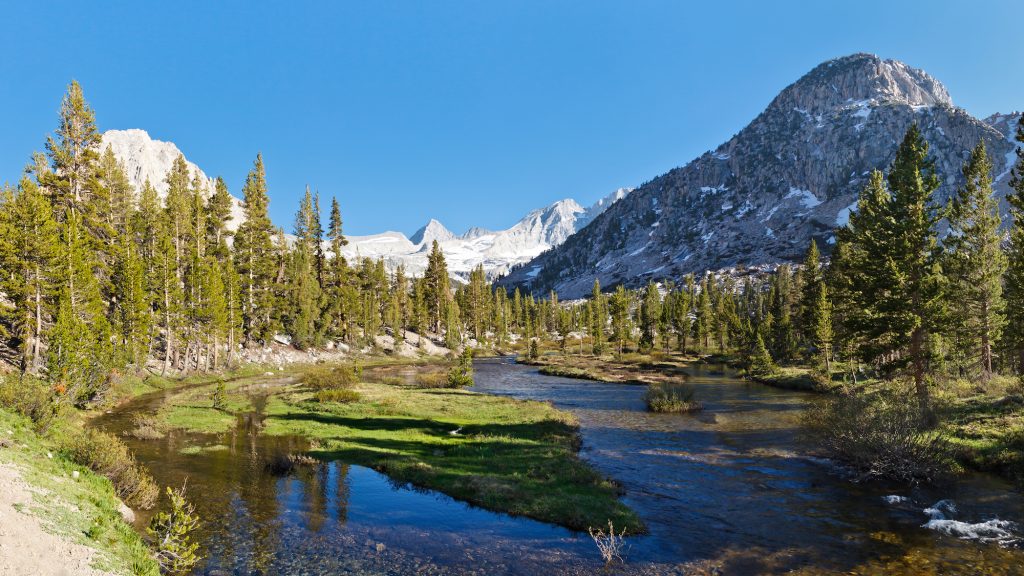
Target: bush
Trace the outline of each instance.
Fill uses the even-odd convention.
[[[118,497],[133,508],[150,509],[155,503],[159,492],[156,484],[148,472],[137,462],[127,446],[116,437],[96,430],[72,430],[64,441],[63,447],[73,461],[94,471],[110,480]]]
[[[700,402],[693,400],[694,393],[692,389],[681,384],[658,383],[649,385],[645,398],[648,411],[662,413],[681,413],[698,411],[704,409]]]
[[[314,398],[317,402],[324,403],[333,402],[346,403],[357,402],[360,398],[360,394],[354,390],[346,389],[327,389],[318,391],[314,394]]]
[[[317,367],[307,370],[302,377],[302,383],[308,388],[314,390],[321,390],[350,388],[358,382],[359,378],[359,372],[357,368],[350,366],[339,366],[335,367]]]
[[[159,513],[153,518],[147,531],[154,543],[154,556],[163,574],[187,574],[201,559],[198,553],[199,544],[193,540],[193,535],[199,525],[199,518],[193,506],[185,497],[185,486],[180,489],[174,489],[167,487],[166,491],[170,504],[170,509]]]
[[[914,484],[932,481],[950,468],[947,446],[936,431],[928,429],[916,399],[909,390],[890,390],[871,394],[860,392],[845,393],[821,401],[804,414],[805,424],[825,451],[834,458],[849,466],[863,479],[887,479]]]
[[[41,430],[45,430],[53,420],[58,411],[59,403],[51,387],[44,381],[31,375],[15,374],[6,374],[0,382],[0,406],[4,407],[30,419]]]
[[[466,346],[458,361],[449,371],[447,377],[447,382],[450,388],[455,388],[474,386],[473,373],[473,366],[472,361],[473,357],[472,350]]]
[[[218,379],[212,399],[213,403],[213,408],[219,410],[224,410],[226,405],[226,384],[222,379]]]
[[[424,373],[416,374],[416,383],[419,388],[445,388],[449,387],[448,376],[445,372],[428,372]]]

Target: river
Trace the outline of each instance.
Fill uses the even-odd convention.
[[[879,574],[1024,574],[1024,554],[1016,537],[1024,517],[1022,494],[998,478],[981,474],[965,475],[954,484],[917,489],[851,483],[831,462],[812,457],[812,441],[801,433],[799,417],[813,395],[746,382],[719,368],[693,369],[686,380],[706,409],[697,415],[652,414],[644,411],[643,387],[550,377],[504,358],[476,361],[476,392],[549,401],[579,417],[583,439],[582,456],[599,470],[623,484],[625,502],[640,514],[651,533],[629,539],[625,572],[649,574],[703,573],[768,574],[781,572]],[[543,523],[482,510],[437,493],[400,486],[373,470],[339,462],[325,463],[282,477],[269,474],[265,463],[273,453],[302,451],[304,440],[259,435],[259,410],[240,416],[235,431],[218,436],[175,432],[156,442],[126,438],[140,460],[150,468],[159,484],[179,485],[184,482],[204,521],[201,535],[205,560],[195,573],[207,575],[304,574],[590,574],[600,567],[590,536]],[[93,423],[115,434],[130,429],[133,415],[154,411],[164,399],[161,392],[139,398]]]

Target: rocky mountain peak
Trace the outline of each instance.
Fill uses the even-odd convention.
[[[442,224],[438,220],[431,218],[427,224],[418,230],[410,237],[410,241],[414,244],[419,245],[429,245],[435,240],[442,242],[455,239],[457,237]]]
[[[782,91],[768,109],[798,110],[813,114],[822,114],[857,103],[889,103],[913,106],[953,106],[953,102],[946,88],[937,80],[925,72],[896,60],[886,60],[871,54],[858,53],[824,62]]]
[[[500,281],[509,288],[515,286],[541,294],[552,288],[569,298],[588,293],[596,277],[604,287],[622,283],[638,285],[648,280],[677,279],[685,273],[741,266],[768,266],[800,259],[812,237],[826,254],[834,242],[834,228],[845,223],[871,171],[888,167],[909,125],[917,124],[930,146],[930,155],[942,180],[935,200],[945,202],[962,182],[962,163],[979,141],[984,141],[993,160],[993,187],[1000,198],[1007,193],[1009,176],[1017,157],[1010,137],[1017,115],[997,115],[985,122],[954,106],[946,89],[930,75],[900,62],[866,54],[856,54],[822,63],[782,91],[760,115],[725,143],[687,164],[656,177],[611,206],[562,243],[512,271]]]

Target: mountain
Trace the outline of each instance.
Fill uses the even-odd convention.
[[[931,146],[930,153],[943,180],[937,196],[947,200],[961,181],[961,166],[979,140],[984,140],[994,164],[995,190],[1000,197],[1007,193],[1010,170],[1015,160],[1011,125],[1020,115],[997,115],[983,122],[954,105],[945,87],[930,75],[900,62],[857,53],[823,63],[782,91],[753,121],[721,146],[642,185],[561,244],[512,271],[501,283],[542,293],[555,288],[562,296],[573,297],[588,293],[595,277],[606,287],[620,283],[635,286],[649,281],[680,277],[686,273],[737,266],[769,265],[799,260],[813,237],[826,254],[834,241],[833,228],[845,223],[871,170],[888,167],[907,128],[916,121]]]
[[[454,279],[467,280],[473,268],[482,264],[489,278],[494,278],[509,271],[513,265],[525,262],[547,250],[559,245],[619,200],[627,196],[629,189],[622,188],[601,199],[585,209],[573,199],[565,199],[529,213],[508,229],[495,232],[474,226],[461,236],[456,236],[436,220],[432,219],[408,238],[401,233],[392,231],[366,236],[348,236],[349,244],[342,250],[346,258],[383,258],[390,269],[402,263],[409,274],[420,275],[425,268],[427,256],[433,241],[437,240],[445,255],[449,271]]]
[[[428,253],[433,241],[437,240],[445,253],[451,275],[458,280],[465,280],[476,265],[483,264],[490,279],[506,273],[512,265],[524,262],[559,244],[610,206],[628,194],[629,189],[619,189],[585,209],[573,200],[561,200],[545,208],[532,211],[508,230],[494,231],[474,227],[458,237],[433,218],[409,238],[399,232],[390,231],[366,236],[351,236],[343,254],[350,260],[361,258],[383,258],[390,269],[402,263],[410,274],[421,274],[425,268]],[[152,139],[144,129],[107,130],[102,136],[101,148],[110,147],[125,169],[127,176],[138,193],[148,179],[162,198],[166,196],[168,186],[165,179],[175,159],[182,153],[174,143]],[[241,199],[233,198],[232,219],[228,224],[229,229],[235,230],[244,218]],[[186,159],[190,172],[198,175],[209,195],[216,183],[197,166]]]
[[[144,183],[148,180],[162,199],[166,196],[168,186],[165,179],[174,161],[182,153],[174,143],[152,139],[146,131],[139,129],[109,130],[102,134],[101,149],[111,148],[115,155],[123,165],[127,176],[137,193],[143,188]],[[190,174],[198,174],[205,187],[208,196],[214,192],[215,181],[209,177],[197,166],[186,159]],[[228,229],[235,230],[241,222],[243,217],[241,200],[233,197],[232,210],[232,218],[227,225]]]
[[[428,223],[413,234],[410,240],[413,244],[430,246],[433,241],[444,242],[456,239],[456,236],[446,228],[437,220],[432,218]]]

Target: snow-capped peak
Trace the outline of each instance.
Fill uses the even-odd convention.
[[[437,220],[432,218],[427,224],[418,230],[410,237],[410,241],[414,244],[419,245],[430,245],[435,240],[442,242],[452,240],[457,237]]]

